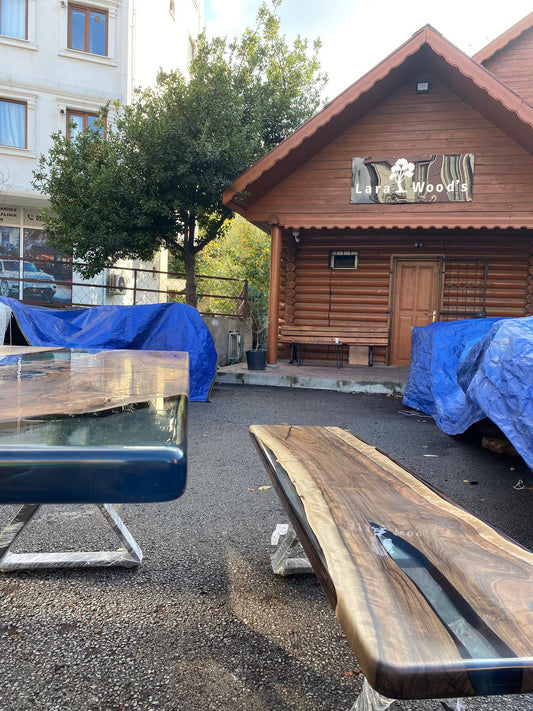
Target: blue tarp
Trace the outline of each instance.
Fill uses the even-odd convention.
[[[446,323],[439,322],[413,330],[411,365],[403,402],[432,416],[440,429],[449,434],[460,434],[477,421],[488,418],[500,428],[529,466],[533,469],[533,317],[526,318],[477,319]]]
[[[16,299],[0,297],[0,302],[11,308],[18,325],[28,344],[35,346],[57,346],[73,348],[158,350],[186,351],[189,355],[190,380],[189,385],[189,400],[194,401],[206,401],[216,375],[217,355],[212,337],[200,315],[196,309],[185,305],[172,303],[131,306],[96,306],[88,308],[65,310],[56,310],[44,307],[23,304]]]

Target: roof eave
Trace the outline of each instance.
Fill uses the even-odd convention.
[[[506,47],[523,33],[533,27],[533,12],[532,12],[500,35],[483,48],[473,55],[473,60],[481,64],[487,61],[491,58],[498,52]]]

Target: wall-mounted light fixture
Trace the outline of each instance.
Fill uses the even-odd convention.
[[[429,93],[431,88],[430,82],[428,81],[420,81],[416,83],[416,93]]]
[[[416,241],[414,244],[415,248],[423,248],[425,247],[425,243],[422,241]]]
[[[299,231],[295,230],[293,232],[293,237],[294,239],[297,244],[300,243],[301,240]]]

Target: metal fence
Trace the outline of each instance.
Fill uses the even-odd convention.
[[[133,305],[171,302],[185,303],[185,275],[146,267],[117,266],[107,270],[90,279],[84,279],[76,268],[76,264],[64,259],[35,259],[31,261],[12,257],[5,259],[0,255],[0,295],[17,298],[22,302],[64,308],[103,305]],[[198,309],[202,314],[239,316],[245,318],[248,314],[248,281],[233,278],[197,275]]]

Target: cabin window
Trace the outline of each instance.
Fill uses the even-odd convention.
[[[329,267],[332,269],[358,269],[358,252],[352,251],[331,251],[329,257]]]

